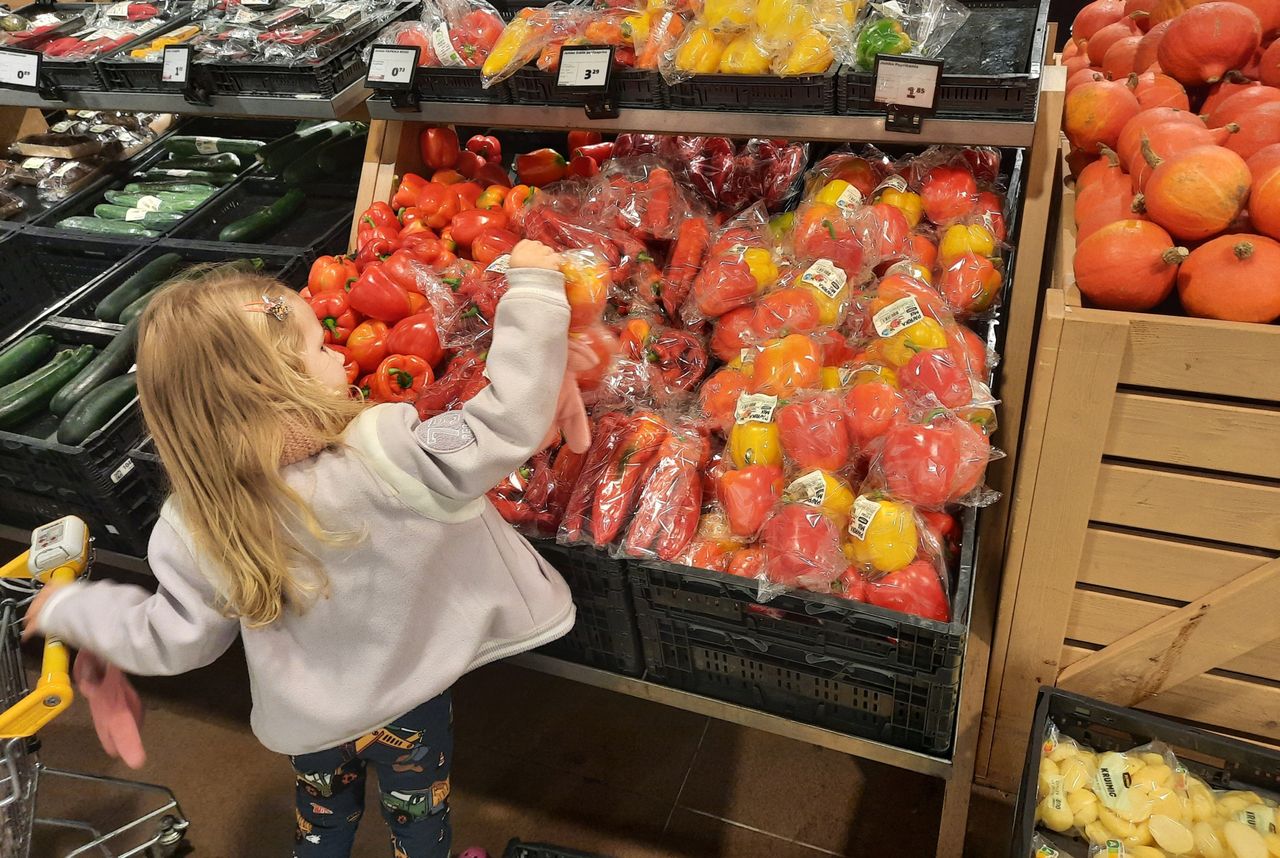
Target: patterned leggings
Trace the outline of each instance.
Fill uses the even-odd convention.
[[[393,858],[450,858],[451,833],[448,803],[453,736],[450,692],[446,692],[381,728],[336,748],[290,758],[296,772],[297,821],[295,858],[348,858],[364,808],[367,768],[371,763],[378,777],[382,813],[390,828]]]

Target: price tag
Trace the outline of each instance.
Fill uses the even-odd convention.
[[[561,88],[589,91],[595,90],[604,91],[608,89],[612,72],[614,48],[610,46],[563,46],[561,50],[557,86]]]
[[[16,88],[29,89],[38,89],[41,55],[37,52],[15,49],[0,49],[0,85]]]
[[[409,89],[413,86],[414,72],[418,63],[420,48],[416,46],[403,46],[375,45],[372,50],[365,84],[372,89]]]
[[[189,82],[193,51],[192,47],[188,45],[172,45],[164,47],[162,59],[161,79],[164,84],[176,86],[184,86]]]
[[[935,107],[943,64],[941,60],[878,55],[875,66],[875,81],[873,99],[877,102],[888,105],[904,106],[931,112]]]

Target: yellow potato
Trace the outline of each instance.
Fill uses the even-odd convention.
[[[1104,846],[1108,840],[1113,839],[1113,835],[1104,827],[1100,821],[1096,821],[1085,826],[1083,834],[1093,844],[1097,846]]]
[[[1167,853],[1157,848],[1150,846],[1141,845],[1139,846],[1126,846],[1125,858],[1168,858]]]
[[[1208,822],[1200,821],[1195,824],[1192,830],[1196,849],[1202,858],[1228,858],[1226,848],[1216,830]]]
[[[1153,841],[1149,829],[1148,823],[1144,821],[1136,825],[1134,834],[1121,840],[1126,847],[1143,846],[1149,846]]]
[[[1079,746],[1072,740],[1068,739],[1060,741],[1050,752],[1048,757],[1052,762],[1057,763],[1076,755],[1079,750]]]
[[[1122,799],[1115,809],[1116,813],[1122,818],[1136,824],[1145,820],[1151,815],[1154,803],[1148,787],[1144,785],[1135,785],[1122,794]]]
[[[1046,827],[1055,832],[1062,833],[1070,830],[1073,824],[1073,814],[1059,788],[1045,797],[1038,806],[1037,810],[1041,820]]]
[[[1140,770],[1147,765],[1144,759],[1139,755],[1126,754],[1124,757],[1124,769],[1131,776],[1135,775]]]
[[[1268,850],[1262,835],[1253,829],[1235,820],[1230,820],[1223,826],[1223,833],[1234,858],[1268,858]]]
[[[1231,793],[1219,798],[1216,805],[1216,814],[1223,819],[1232,819],[1241,811],[1255,802],[1249,801],[1245,795],[1240,793]]]
[[[1181,855],[1192,852],[1195,847],[1195,841],[1191,831],[1179,821],[1168,816],[1153,814],[1148,821],[1149,829],[1153,839],[1160,848],[1173,855]]]
[[[1189,816],[1189,803],[1185,797],[1174,791],[1166,788],[1161,788],[1160,790],[1152,794],[1153,801],[1151,815],[1163,815],[1176,821],[1180,821]]]
[[[1191,804],[1192,818],[1196,821],[1208,821],[1214,817],[1216,809],[1215,803],[1211,793],[1203,783],[1194,780],[1189,787],[1189,796]]]
[[[1167,785],[1172,781],[1173,775],[1172,769],[1166,765],[1146,765],[1131,778],[1131,785],[1146,785],[1152,793],[1159,788]]]
[[[1137,830],[1136,826],[1131,822],[1122,818],[1110,809],[1104,806],[1099,806],[1099,821],[1115,838],[1122,839],[1135,836]]]
[[[1042,758],[1040,762],[1039,771],[1038,796],[1042,798],[1049,793],[1050,788],[1051,778],[1060,776],[1060,772],[1058,767],[1050,758]]]
[[[1092,777],[1079,757],[1072,757],[1063,761],[1059,767],[1060,774],[1063,779],[1066,792],[1072,792],[1082,789],[1091,782]]]
[[[1083,829],[1089,824],[1097,821],[1099,804],[1096,795],[1087,789],[1081,789],[1067,794],[1068,805],[1073,813],[1073,821],[1076,828]]]

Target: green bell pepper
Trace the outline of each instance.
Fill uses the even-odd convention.
[[[900,55],[908,52],[912,47],[912,40],[905,32],[900,22],[890,18],[882,18],[865,26],[859,36],[856,48],[856,61],[859,68],[867,72],[874,68],[875,58],[878,54]]]

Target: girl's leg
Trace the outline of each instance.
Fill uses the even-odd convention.
[[[447,692],[400,717],[380,731],[376,741],[362,752],[361,756],[373,765],[378,775],[382,813],[391,829],[393,858],[449,858],[451,839],[448,799],[450,788],[449,781],[453,748],[451,698]]]
[[[291,758],[297,775],[296,790],[296,807],[295,858],[348,858],[352,849],[358,824],[364,810],[366,763],[355,758],[342,747]]]

